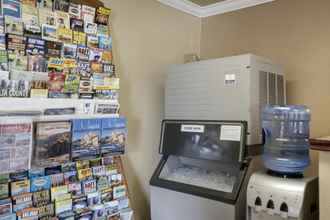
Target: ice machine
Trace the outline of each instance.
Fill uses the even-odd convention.
[[[160,151],[162,157],[150,181],[151,189],[151,220],[245,220],[246,214],[246,188],[249,177],[255,166],[246,156],[246,135],[247,123],[240,121],[200,121],[178,120],[163,120],[161,132]]]
[[[237,56],[206,60],[184,64],[172,65],[168,70],[165,88],[165,119],[230,120],[242,120],[248,122],[248,132],[247,145],[254,145],[262,143],[262,132],[260,120],[261,109],[267,104],[286,104],[284,71],[281,66],[275,64],[268,59],[250,54],[246,54]]]

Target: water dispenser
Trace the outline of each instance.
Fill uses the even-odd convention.
[[[266,170],[254,173],[250,178],[247,190],[247,212],[248,220],[279,220],[283,219],[298,220],[319,220],[318,177],[312,176],[304,176],[304,170],[310,165],[309,152],[309,132],[310,112],[308,108],[304,106],[266,106],[262,113],[262,126],[265,140],[264,151],[262,157]]]

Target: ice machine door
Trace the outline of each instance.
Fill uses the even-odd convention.
[[[226,164],[234,164],[243,162],[245,157],[246,129],[247,125],[246,122],[234,121],[195,121],[173,120],[164,120],[162,124],[162,129],[160,147],[160,152],[165,156],[174,155],[189,158],[211,160]]]
[[[244,179],[246,174],[247,168],[243,165],[238,165],[234,166],[233,164],[225,166],[216,162],[198,159],[194,159],[180,156],[170,155],[170,156],[162,158],[150,182],[151,185],[198,196],[227,203],[234,204],[236,201]]]

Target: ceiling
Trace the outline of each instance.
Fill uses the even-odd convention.
[[[164,4],[179,10],[198,17],[206,17],[238,10],[245,8],[250,7],[274,1],[276,0],[156,0]]]
[[[220,2],[224,1],[226,0],[188,0],[200,6],[205,6]]]

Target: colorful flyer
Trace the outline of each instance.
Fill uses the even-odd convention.
[[[66,77],[64,87],[64,93],[77,94],[78,92],[79,87],[80,77],[78,74],[74,73],[69,73],[65,75],[67,76]]]
[[[69,14],[70,18],[74,18],[79,19],[81,18],[81,6],[80,4],[76,4],[71,2],[69,6]]]
[[[78,179],[80,180],[84,180],[89,178],[92,177],[92,169],[90,168],[84,168],[86,169],[82,169],[78,170],[77,175],[78,173]]]
[[[110,36],[99,36],[99,48],[107,50],[112,50],[112,37]]]
[[[57,26],[55,12],[54,12],[50,9],[44,8],[40,8],[38,9],[39,23],[41,25],[46,25]]]
[[[9,16],[5,16],[5,32],[10,34],[23,35],[24,31],[23,26],[23,22],[21,18],[18,18]]]
[[[68,211],[72,210],[72,199],[70,198],[71,199],[56,200],[55,203],[55,214],[57,215],[66,211]]]
[[[69,192],[74,196],[83,194],[82,193],[81,182],[75,182],[74,183],[70,183],[68,184],[68,188]]]
[[[101,141],[100,139],[101,147],[101,152],[102,154],[113,153],[119,153],[123,154],[125,150],[125,145],[127,137],[126,119],[122,117],[120,118],[116,118],[102,119],[102,124]]]
[[[57,39],[62,42],[67,43],[72,43],[72,30],[67,28],[62,27],[58,27],[57,32]]]
[[[76,171],[77,167],[76,169],[76,163],[74,162],[67,162],[63,164],[62,165],[62,171],[63,173],[72,171]]]
[[[69,0],[54,0],[53,5],[54,10],[62,11],[64,12],[68,12],[69,8]]]
[[[95,15],[96,9],[93,7],[91,7],[86,5],[82,5],[81,8],[81,16],[84,20],[84,22],[94,22]]]
[[[51,188],[52,184],[50,176],[44,176],[40,177],[36,177],[31,179],[31,192],[35,192],[43,190],[49,190]]]
[[[77,175],[77,171],[67,171],[69,172],[65,172],[64,175],[64,184],[67,184],[72,183],[78,181]]]
[[[72,120],[73,124],[72,141],[72,158],[76,159],[81,158],[86,158],[95,157],[98,155],[99,151],[99,141],[101,124],[99,119],[76,119]]]
[[[1,0],[1,11],[3,16],[9,16],[17,18],[21,18],[22,9],[21,2],[18,0]]]
[[[53,216],[55,214],[53,204],[46,204],[42,206],[39,206],[38,209],[38,218],[41,219],[45,217],[46,218],[50,217],[48,216]]]
[[[111,9],[109,8],[103,7],[101,6],[97,8],[96,13],[95,22],[99,24],[108,25],[109,21],[109,17],[111,13]]]
[[[57,30],[56,26],[49,25],[45,24],[42,24],[42,39],[50,41],[57,41]]]
[[[20,180],[22,181],[11,182],[11,196],[15,196],[23,193],[27,193],[30,192],[30,181],[28,180]]]
[[[8,71],[8,58],[7,51],[5,50],[0,50],[0,70],[3,71]]]
[[[73,31],[77,31],[82,32],[84,31],[84,21],[81,19],[71,18],[70,21],[70,26]]]
[[[26,54],[29,55],[44,55],[45,53],[45,41],[41,39],[37,38],[29,37],[28,39],[27,37],[26,48]]]
[[[88,61],[89,60],[89,56],[90,52],[89,48],[83,45],[78,45],[77,48],[77,57],[80,61],[84,61]],[[86,70],[87,67],[83,68]],[[87,63],[89,67],[89,63],[87,62]]]
[[[56,198],[60,197],[60,196],[68,193],[68,186],[66,185],[61,185],[63,186],[52,187],[51,190],[51,201],[55,201],[56,199]]]
[[[12,213],[12,203],[11,199],[2,199],[4,200],[0,200],[0,215],[4,215]]]
[[[94,48],[98,48],[98,37],[94,35],[87,35],[87,46],[90,47]]]
[[[62,53],[62,57],[64,58],[75,59],[77,55],[77,45],[73,44],[63,44]]]
[[[95,205],[100,204],[101,200],[101,197],[99,192],[95,192],[87,194],[87,200],[88,206],[92,206]]]
[[[38,0],[37,2],[37,6],[38,8],[42,8],[50,10],[53,10],[53,0]]]
[[[28,71],[39,72],[46,72],[47,68],[46,59],[42,56],[44,55],[28,55],[27,58],[27,69]]]
[[[113,187],[113,197],[114,199],[118,199],[126,196],[126,186],[124,185],[119,185],[121,186],[117,186]]]
[[[50,187],[49,189],[38,191],[33,193],[33,205],[36,206],[40,206],[45,205],[50,203],[50,193],[49,191]]]
[[[61,11],[55,11],[56,21],[57,28],[63,28],[70,29],[70,18],[68,13]]]
[[[62,43],[53,41],[46,41],[45,46],[46,46],[45,49],[46,49],[45,54],[47,58],[54,57],[60,58],[59,57],[61,56],[62,48]]]
[[[107,50],[106,50],[102,52],[101,62],[104,64],[111,64],[112,62],[112,57],[113,59],[112,52],[113,51]]]
[[[97,34],[97,24],[93,22],[84,22],[84,31],[86,34],[95,35]]]
[[[85,195],[91,193],[93,193],[97,191],[97,184],[95,179],[89,179],[82,182],[82,188],[83,192]]]
[[[86,34],[82,32],[77,31],[73,31],[72,34],[72,43],[80,45],[86,45]]]
[[[54,174],[50,175],[51,181],[53,187],[58,186],[60,186],[64,184],[64,174],[62,173],[56,173],[58,174]]]

